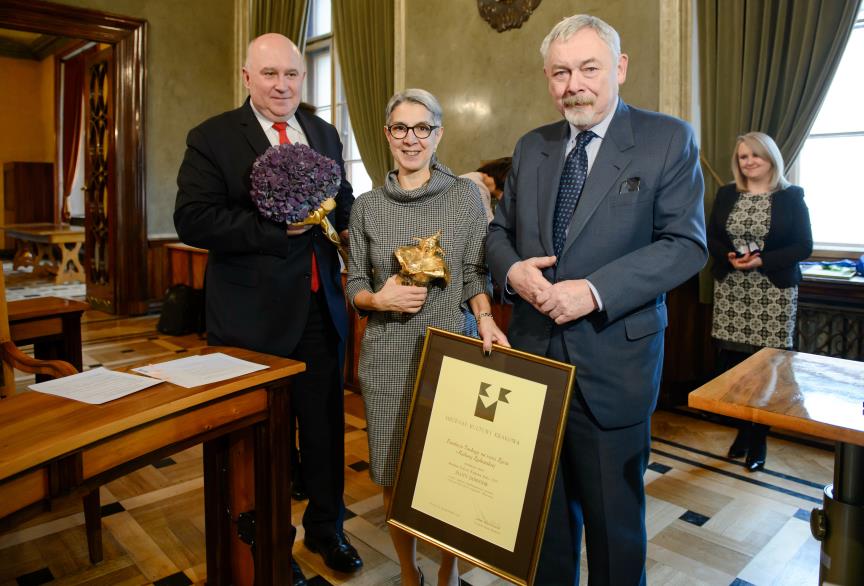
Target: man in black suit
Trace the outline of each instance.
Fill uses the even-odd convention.
[[[268,33],[251,41],[242,75],[250,96],[240,108],[215,116],[189,131],[185,156],[178,175],[178,192],[174,215],[176,229],[183,242],[209,250],[205,289],[208,344],[235,346],[301,360],[307,364],[306,372],[295,377],[292,387],[292,409],[297,417],[303,480],[310,499],[303,518],[306,548],[322,554],[327,565],[338,571],[353,572],[362,566],[362,560],[343,534],[344,504],[344,425],[342,369],[347,328],[347,317],[336,248],[327,240],[319,226],[294,228],[261,217],[250,197],[250,174],[254,160],[272,146],[283,142],[302,143],[340,163],[343,179],[330,220],[345,239],[353,200],[352,188],[344,176],[342,146],[336,129],[321,119],[298,108],[305,71],[304,59],[295,45],[283,35]],[[295,564],[295,584],[301,575]]]

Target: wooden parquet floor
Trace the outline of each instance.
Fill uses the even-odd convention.
[[[829,448],[778,435],[770,436],[766,471],[749,474],[741,463],[724,457],[734,435],[734,429],[687,411],[658,411],[653,419],[652,460],[647,474],[648,582],[655,585],[816,585],[818,574],[819,544],[809,535],[809,510],[821,503],[822,486],[832,480],[833,456]],[[105,561],[93,567],[88,561],[80,499],[66,499],[51,510],[0,537],[0,585],[142,585],[170,586],[205,583],[203,495],[200,446],[178,453],[102,487]],[[367,477],[368,457],[362,400],[358,395],[346,392],[346,530],[365,561],[363,569],[355,575],[335,574],[302,545],[302,502],[293,504],[293,516],[298,532],[294,553],[312,585],[341,584],[361,586],[399,584],[398,565],[386,530],[381,492]],[[204,343],[198,336],[168,337],[155,332],[156,317],[117,319],[95,312],[87,312],[83,330],[85,367],[114,367],[176,353]],[[461,564],[462,580],[469,586],[490,586],[506,583],[482,570]],[[433,548],[421,544],[419,551],[427,583],[434,583],[437,556]],[[18,382],[23,389],[30,380],[22,376]]]

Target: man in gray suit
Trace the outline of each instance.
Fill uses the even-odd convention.
[[[591,585],[626,586],[645,583],[646,552],[644,475],[650,451],[650,417],[657,400],[663,355],[663,336],[667,321],[665,293],[695,274],[707,260],[702,202],[704,185],[691,127],[681,120],[629,106],[618,98],[618,86],[625,81],[628,61],[615,30],[598,18],[578,14],[554,26],[541,47],[549,90],[565,120],[533,130],[518,140],[503,198],[491,223],[487,243],[489,264],[496,281],[503,283],[515,306],[508,336],[514,347],[576,365],[577,376],[537,579],[537,584],[578,584],[580,544],[584,524]]]

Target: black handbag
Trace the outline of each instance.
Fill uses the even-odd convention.
[[[204,305],[204,290],[196,289],[184,284],[170,286],[166,291],[161,314],[156,329],[163,334],[176,336],[194,333],[201,333],[205,332]]]

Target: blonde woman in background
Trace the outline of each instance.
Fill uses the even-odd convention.
[[[712,335],[719,348],[718,368],[722,372],[736,365],[760,349],[767,347],[789,349],[793,348],[799,284],[802,278],[798,263],[808,258],[812,251],[811,225],[802,187],[789,184],[784,175],[784,163],[780,151],[772,138],[762,132],[751,132],[738,137],[731,163],[735,182],[719,188],[707,229],[708,244],[713,263],[712,272],[715,280]],[[768,426],[741,421],[738,434],[728,453],[729,458],[746,457],[746,467],[753,472],[765,467]]]

